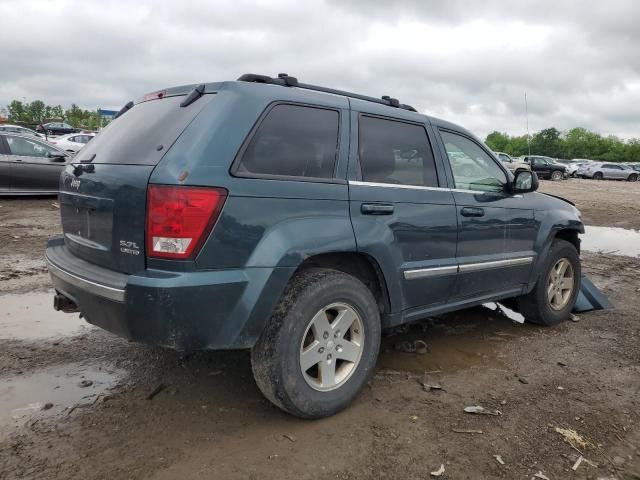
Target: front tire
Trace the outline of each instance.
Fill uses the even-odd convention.
[[[634,182],[638,180],[638,175],[636,174],[632,174],[628,177],[628,181],[630,182]]]
[[[580,290],[581,268],[580,260],[576,247],[568,241],[557,239],[552,243],[533,290],[527,294],[517,298],[518,309],[527,322],[547,326],[555,325],[567,319],[571,313]]]
[[[381,334],[380,312],[371,291],[355,277],[335,270],[315,268],[296,274],[290,282],[260,338],[252,350],[251,360],[255,381],[266,398],[283,410],[298,417],[312,419],[333,415],[350,404],[373,374],[379,350]]]
[[[562,180],[563,176],[563,174],[561,171],[557,170],[556,170],[552,172],[551,176],[551,180],[554,181],[558,181]]]
[[[602,180],[603,178],[603,174],[600,172],[595,172],[592,178],[595,180]]]

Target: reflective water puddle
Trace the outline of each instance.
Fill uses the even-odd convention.
[[[616,227],[585,226],[585,235],[581,235],[581,248],[586,251],[616,255],[631,256],[635,257],[640,255],[640,231],[636,230]]]
[[[9,294],[0,296],[0,339],[10,339],[33,340],[78,335],[94,328],[79,317],[77,313],[66,313],[58,312],[53,309],[53,291],[19,294]]]
[[[461,311],[399,328],[383,338],[382,352],[378,364],[379,368],[419,373],[430,372],[451,372],[476,367],[504,368],[501,346],[507,341],[530,335],[537,329],[527,324],[522,326],[523,316],[500,305],[486,304],[485,306]]]
[[[39,371],[29,375],[21,375],[0,379],[0,439],[4,438],[27,422],[33,422],[42,417],[59,414],[69,415],[78,409],[90,408],[98,402],[108,389],[116,385],[125,375],[124,371],[116,369],[105,370],[97,367],[74,364]]]

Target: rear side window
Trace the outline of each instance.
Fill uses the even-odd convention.
[[[296,105],[280,104],[272,108],[264,118],[247,146],[235,173],[246,176],[263,175],[320,178],[333,178],[338,148],[339,113],[334,110]]]
[[[361,115],[359,122],[359,159],[363,181],[381,183],[437,187],[438,183],[434,158],[426,131],[423,126]]]

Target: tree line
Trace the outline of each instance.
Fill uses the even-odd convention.
[[[94,130],[105,125],[103,121],[97,111],[84,110],[73,103],[70,108],[65,109],[60,105],[46,105],[42,100],[35,100],[31,102],[23,102],[16,100],[12,100],[6,107],[9,121],[13,123],[24,124],[32,126],[52,121],[65,122],[77,128],[84,128]]]
[[[530,137],[528,143],[527,135],[517,136],[511,136],[505,133],[495,131],[486,136],[485,144],[494,151],[504,152],[514,156],[527,155],[529,151],[534,155],[542,155],[555,158],[568,159],[578,158],[616,162],[640,162],[640,139],[636,138],[624,140],[612,135],[604,136],[581,127],[562,132],[552,126],[535,133]]]

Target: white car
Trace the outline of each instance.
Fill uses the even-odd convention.
[[[50,139],[49,142],[55,145],[59,148],[65,151],[70,152],[75,154],[91,140],[97,134],[91,133],[76,133],[72,134],[69,134]]]
[[[585,159],[572,159],[566,163],[567,167],[567,171],[571,177],[576,177],[579,169],[584,165],[595,162],[593,160]]]
[[[503,152],[494,152],[495,156],[514,174],[519,171],[524,170],[531,170],[530,165],[526,162],[519,158],[515,158]]]

